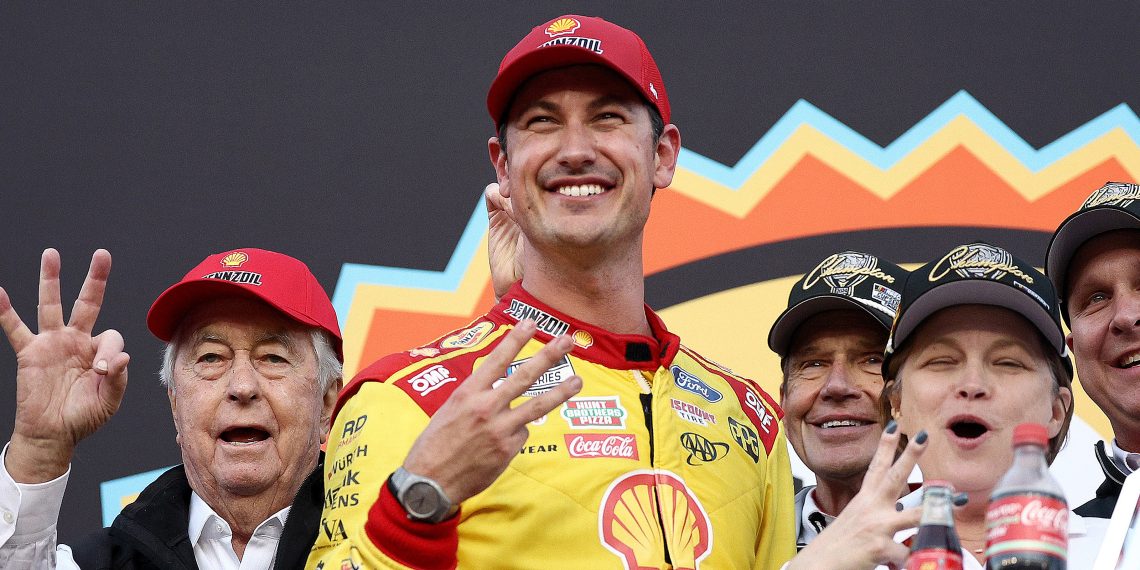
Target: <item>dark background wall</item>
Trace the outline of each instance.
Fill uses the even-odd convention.
[[[245,245],[281,250],[306,260],[330,293],[344,262],[442,270],[486,182],[492,178],[484,144],[493,131],[484,106],[484,94],[503,53],[533,26],[564,11],[603,16],[643,34],[663,70],[685,147],[730,166],[799,99],[805,99],[880,145],[887,145],[957,91],[965,89],[1030,144],[1039,148],[1122,102],[1140,110],[1140,66],[1135,38],[1140,6],[1122,3],[975,2],[617,3],[606,2],[352,3],[312,6],[269,3],[76,3],[0,2],[0,281],[24,318],[33,318],[39,254],[49,245],[62,252],[65,305],[74,298],[93,248],[109,248],[115,260],[101,326],[121,330],[132,354],[131,382],[123,408],[108,426],[80,445],[60,526],[62,541],[99,526],[98,482],[179,462],[168,406],[155,374],[161,345],[145,331],[144,312],[157,294],[208,253]],[[0,350],[0,426],[12,426],[15,361],[10,350]]]

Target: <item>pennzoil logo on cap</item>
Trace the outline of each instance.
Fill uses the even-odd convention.
[[[600,55],[604,53],[602,48],[602,44],[601,40],[590,38],[572,36],[560,38],[552,39],[540,45],[539,48],[543,48],[556,45],[570,45],[586,49]]]
[[[848,296],[853,296],[853,289],[869,277],[873,277],[888,283],[894,283],[895,278],[878,268],[878,259],[873,256],[856,252],[845,252],[837,254],[833,254],[825,259],[805,276],[802,287],[805,291],[815,286],[821,279],[829,286],[833,294]]]
[[[221,265],[226,268],[236,268],[241,266],[250,258],[245,252],[237,251],[225,256],[220,262]]]
[[[1001,281],[1008,273],[1030,284],[1034,284],[1034,278],[1025,272],[1013,262],[1013,256],[1004,249],[984,243],[975,243],[956,247],[931,267],[928,277],[929,282],[939,281],[953,271],[962,278],[983,278]]]
[[[1140,200],[1140,186],[1129,183],[1109,182],[1089,196],[1089,197],[1081,207],[1082,210],[1106,205],[1110,206],[1127,207],[1131,205],[1133,201]]]
[[[262,275],[258,273],[246,271],[220,271],[208,274],[201,277],[203,279],[213,279],[227,281],[239,284],[258,286],[262,285]]]
[[[559,18],[553,22],[546,28],[545,33],[552,38],[572,33],[576,31],[582,24],[577,19],[571,18]]]

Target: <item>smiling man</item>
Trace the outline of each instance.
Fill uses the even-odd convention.
[[[1071,329],[1068,342],[1073,353],[1080,382],[1085,391],[1107,416],[1115,437],[1107,450],[1103,442],[1097,442],[1096,457],[1105,475],[1105,482],[1097,489],[1096,497],[1074,511],[1083,516],[1106,518],[1111,516],[1126,476],[1140,469],[1140,187],[1132,183],[1110,182],[1093,193],[1075,213],[1062,222],[1054,234],[1047,253],[1046,272],[1062,298],[1062,313]]]
[[[754,384],[692,352],[644,303],[642,244],[653,192],[670,185],[681,144],[657,65],[638,35],[601,19],[569,15],[540,24],[505,56],[490,89],[487,106],[499,132],[487,145],[507,211],[521,231],[523,276],[486,315],[421,347],[384,358],[361,373],[342,393],[328,449],[327,494],[320,536],[308,564],[315,567],[625,568],[776,568],[793,554],[790,469],[778,406]],[[534,365],[538,356],[556,349],[537,382],[519,386],[514,374],[498,379],[476,377],[471,371],[522,330],[529,337],[507,371]],[[496,477],[476,480],[439,459],[441,451],[459,448],[487,456],[487,462],[499,465]],[[489,402],[462,423],[442,424],[440,413],[476,396]],[[476,431],[503,422],[518,436],[491,447]],[[510,389],[511,399],[491,397]]]
[[[878,403],[883,384],[881,365],[887,336],[899,302],[906,271],[896,265],[865,253],[846,251],[826,257],[792,286],[786,310],[776,319],[768,338],[769,347],[780,356],[783,376],[780,392],[788,440],[802,461],[816,475],[816,486],[805,486],[795,497],[798,547],[805,546],[839,515],[859,490],[882,433]]]

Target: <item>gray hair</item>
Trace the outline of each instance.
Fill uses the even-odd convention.
[[[343,377],[343,366],[333,347],[333,341],[330,334],[325,330],[314,327],[308,328],[316,358],[318,384],[322,394],[330,388],[335,382]],[[162,365],[159,371],[159,377],[163,386],[173,391],[175,387],[173,379],[174,362],[181,346],[185,339],[185,331],[180,327],[163,349]]]

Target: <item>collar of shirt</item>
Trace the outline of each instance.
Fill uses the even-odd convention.
[[[272,567],[278,543],[283,532],[285,522],[291,507],[287,507],[274,514],[257,526],[240,561],[237,556],[232,544],[232,531],[230,525],[209,506],[196,492],[192,492],[190,506],[188,529],[188,537],[191,542],[197,564],[203,570],[226,570],[267,569]]]
[[[1126,451],[1119,447],[1116,439],[1114,438],[1111,443],[1112,454],[1114,461],[1117,465],[1126,475],[1140,470],[1140,453],[1135,453]]]
[[[801,526],[797,540],[801,544],[807,544],[817,536],[825,527],[833,522],[836,517],[823,512],[819,509],[817,504],[814,499],[815,488],[812,488],[805,496],[803,509],[801,513]],[[816,526],[820,516],[823,521],[822,526]]]

